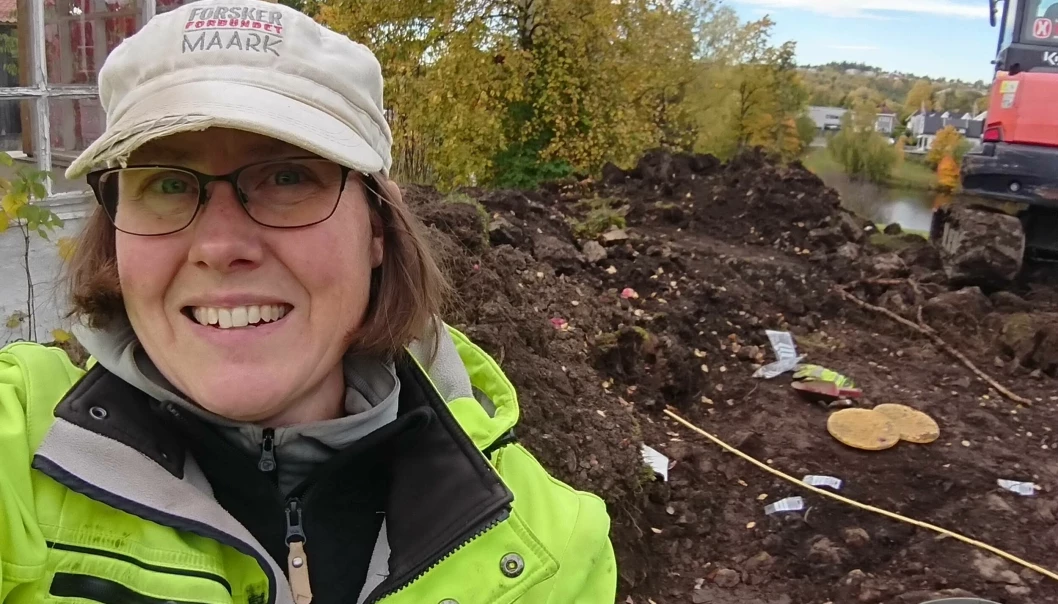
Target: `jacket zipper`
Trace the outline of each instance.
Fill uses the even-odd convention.
[[[382,600],[402,591],[424,576],[431,570],[439,565],[456,553],[500,524],[509,517],[510,505],[508,504],[490,519],[480,525],[464,539],[447,550],[440,556],[432,559],[432,561],[408,572],[408,577],[393,587],[381,593],[371,595],[364,604],[376,604]]]
[[[303,508],[301,500],[295,496],[287,499],[284,511],[286,531],[285,541],[288,548],[287,575],[295,604],[310,604],[312,600],[312,593],[309,575],[308,558],[305,548],[306,537],[303,526]],[[275,454],[275,432],[273,428],[264,428],[262,436],[261,453],[258,463],[258,469],[269,476],[274,484],[278,484],[278,466]]]
[[[179,569],[150,564],[129,556],[104,550],[75,545],[51,542],[46,542],[48,549],[98,556],[125,562],[146,570],[171,575],[198,578],[212,581],[222,586],[229,595],[233,594],[231,584],[222,576],[208,572]]]
[[[303,517],[301,501],[295,497],[288,500],[285,512],[286,522],[286,541],[288,548],[288,576],[295,604],[310,604],[312,600],[312,595],[307,555],[304,548],[306,538],[303,528]]]
[[[258,464],[258,469],[264,473],[271,474],[276,471],[277,466],[274,449],[274,429],[270,428],[264,428],[261,449],[261,454]]]

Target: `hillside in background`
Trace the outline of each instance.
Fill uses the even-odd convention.
[[[902,119],[920,108],[924,102],[928,109],[945,110],[960,114],[968,112],[976,114],[987,109],[990,82],[979,81],[972,83],[944,78],[936,79],[897,72],[888,72],[879,68],[859,63],[836,62],[818,66],[803,66],[799,70],[810,95],[809,104],[821,106],[835,106],[851,108],[858,102],[867,101],[876,106],[885,105],[899,113]]]

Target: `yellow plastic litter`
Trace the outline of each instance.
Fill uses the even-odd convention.
[[[873,410],[853,408],[836,412],[829,417],[827,425],[828,430],[833,437],[847,446],[863,450],[876,451],[888,449],[896,445],[900,439],[900,432],[894,423],[885,415]]]
[[[819,381],[833,383],[839,388],[848,389],[856,388],[855,382],[846,376],[834,371],[818,365],[804,364],[798,366],[796,371],[793,376],[793,380],[814,381]]]
[[[906,441],[919,444],[928,444],[936,441],[940,435],[940,429],[935,420],[925,413],[905,405],[897,404],[882,404],[875,407],[874,411],[881,413],[890,419],[896,426],[900,433],[900,438]]]

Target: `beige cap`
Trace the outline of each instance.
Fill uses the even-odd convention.
[[[249,131],[279,139],[361,172],[388,174],[391,164],[392,135],[383,110],[383,81],[379,62],[368,48],[316,23],[313,19],[287,6],[256,0],[199,0],[153,18],[139,32],[122,42],[109,56],[99,74],[100,99],[106,114],[106,131],[68,167],[66,178],[78,178],[94,168],[124,164],[134,149],[151,140],[176,133],[220,127]]]

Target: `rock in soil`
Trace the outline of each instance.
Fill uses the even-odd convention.
[[[720,587],[729,588],[737,586],[741,580],[740,575],[737,571],[729,569],[718,570],[714,578],[714,583]]]
[[[810,561],[822,564],[833,565],[838,565],[848,558],[848,552],[843,548],[834,544],[829,538],[824,537],[819,539],[812,544],[808,553],[808,557]]]
[[[1003,560],[995,556],[984,554],[980,552],[975,552],[973,561],[973,565],[984,579],[990,582],[1010,584],[1011,585],[1019,585],[1023,582],[1017,573],[1010,569],[1008,564]]]
[[[589,241],[583,244],[582,250],[586,261],[592,264],[598,263],[607,258],[607,251],[602,245],[595,241]]]
[[[1032,305],[1023,298],[1012,292],[1000,290],[993,293],[989,296],[993,305],[997,310],[1006,311],[1028,311],[1032,309]]]
[[[550,235],[541,235],[533,238],[533,252],[537,260],[547,263],[561,273],[570,273],[579,269],[583,261],[583,257],[573,244]]]
[[[978,323],[990,309],[992,305],[988,297],[984,295],[980,288],[975,286],[961,289],[957,291],[945,293],[930,299],[923,307],[923,315],[931,321],[936,321],[963,326]]]
[[[951,238],[949,245],[942,247],[941,254],[947,276],[952,284],[1005,286],[1014,280],[1020,272],[1025,250],[1025,235],[1020,220],[1016,217],[996,212],[982,211],[959,206],[952,209],[946,221],[957,236]]]
[[[1055,375],[1058,370],[1058,316],[1044,314],[1016,313],[1002,318],[998,343],[1000,352],[1014,359],[1024,367],[1035,368],[1050,375]]]
[[[868,545],[870,541],[870,537],[866,530],[859,528],[847,528],[843,530],[843,539],[846,545],[853,549],[859,549]]]
[[[840,211],[837,217],[837,224],[846,239],[852,243],[862,243],[866,238],[866,234],[864,229],[868,222],[859,218],[846,211]]]

